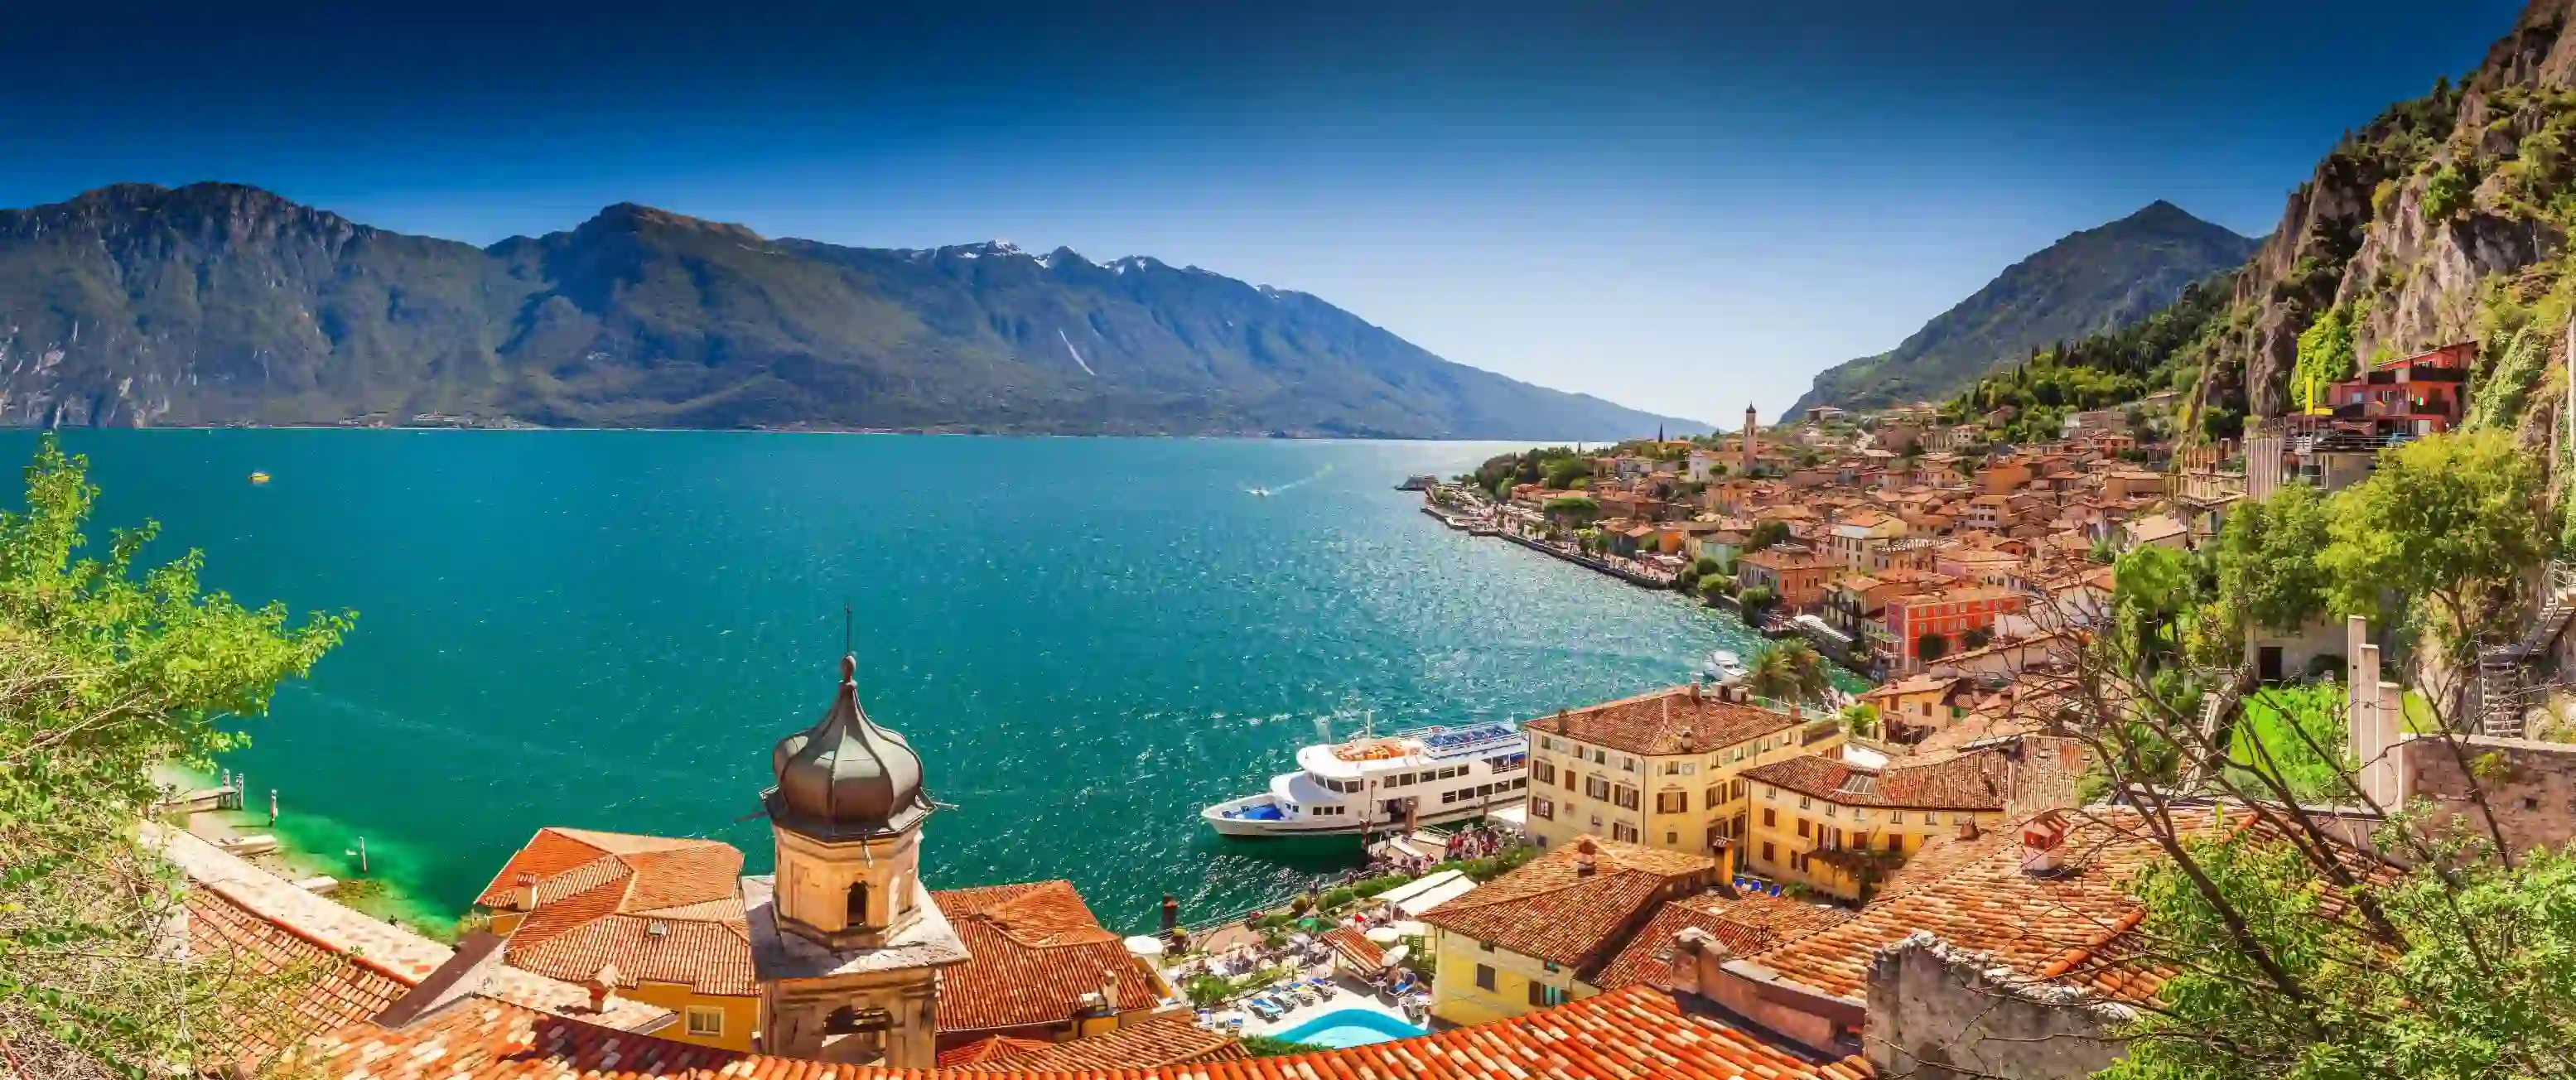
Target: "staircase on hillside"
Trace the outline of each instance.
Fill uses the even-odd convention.
[[[2538,610],[2520,640],[2486,647],[2479,651],[2469,722],[2476,733],[2494,737],[2520,738],[2525,735],[2524,719],[2542,688],[2527,676],[2535,662],[2546,658],[2576,609],[2576,566],[2554,560],[2545,570]]]

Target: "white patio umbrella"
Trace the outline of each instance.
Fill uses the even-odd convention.
[[[1134,956],[1145,958],[1159,957],[1165,953],[1165,946],[1161,940],[1151,935],[1128,936],[1124,941],[1125,948]]]
[[[1394,923],[1389,928],[1402,938],[1426,937],[1429,933],[1429,926],[1423,922],[1407,920]]]
[[[1366,932],[1367,940],[1382,945],[1391,945],[1400,941],[1404,936],[1392,927],[1377,927]]]
[[[1385,964],[1391,966],[1401,962],[1409,953],[1409,945],[1399,944],[1385,951],[1383,960]]]

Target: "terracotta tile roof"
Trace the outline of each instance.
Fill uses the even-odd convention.
[[[1322,939],[1326,944],[1343,952],[1355,962],[1367,968],[1383,968],[1385,947],[1369,939],[1364,932],[1344,925],[1322,934]]]
[[[281,930],[336,954],[349,954],[411,987],[452,958],[454,950],[396,925],[380,921],[302,889],[194,836],[147,823],[144,837],[187,875],[193,888],[211,889]],[[485,989],[491,996],[536,1009],[557,1012],[587,1008],[589,993],[583,987],[504,964],[492,971]],[[606,1017],[592,1017],[613,1027],[635,1031],[672,1021],[671,1011],[620,997],[612,999]]]
[[[1147,1069],[1191,1063],[1237,1060],[1248,1056],[1236,1038],[1201,1028],[1187,1012],[1151,1016],[1122,1023],[1117,1029],[1102,1035],[1063,1042],[1010,1041],[1021,1046],[956,1066],[968,1071],[1017,1073]],[[939,1063],[942,1068],[951,1067],[944,1053]]]
[[[1868,1080],[1874,1073],[1860,1056],[1823,1060],[1743,1030],[1657,989],[1633,986],[1498,1023],[1456,1029],[1423,1037],[1289,1057],[1234,1059],[1110,1072],[972,1071],[905,1072],[747,1054],[619,1032],[482,998],[470,999],[397,1032],[361,1024],[307,1044],[308,1058],[328,1080],[562,1080],[937,1080],[942,1076],[1060,1080],[1108,1076],[1129,1080],[1767,1080]]]
[[[1010,1058],[1017,1055],[1045,1049],[1054,1045],[1052,1041],[1018,1038],[1001,1035],[994,1035],[973,1040],[936,1054],[935,1067],[941,1069],[959,1069]]]
[[[1709,858],[1585,836],[1541,856],[1507,874],[1423,913],[1422,922],[1505,950],[1572,968],[1586,981],[1622,947],[1660,901],[1697,890],[1715,872],[1715,862]],[[1593,869],[1583,869],[1589,847]]]
[[[1845,909],[1764,895],[1729,897],[1715,893],[1667,902],[1600,973],[1593,983],[1606,991],[1641,983],[1670,964],[1672,942],[1682,930],[1695,927],[1706,931],[1738,955],[1750,955],[1848,920],[1853,913]]]
[[[1785,978],[1827,993],[1856,999],[1863,997],[1867,970],[1877,950],[1925,930],[1960,948],[1984,953],[2026,977],[2065,980],[2095,987],[2120,1000],[2143,1001],[2163,982],[2161,975],[2124,966],[2112,944],[2133,931],[2144,909],[2128,890],[2138,870],[2162,856],[2134,810],[2073,811],[2061,850],[2066,869],[2049,877],[2025,873],[2019,829],[1996,831],[1971,840],[1949,839],[1929,844],[1895,873],[1872,902],[1851,920],[1753,956],[1751,960]]]
[[[188,956],[200,973],[240,992],[217,995],[217,1015],[196,1030],[206,1060],[230,1064],[245,1056],[262,1062],[306,1037],[339,1029],[375,1015],[410,989],[410,984],[354,955],[327,948],[266,919],[212,888],[190,888],[185,898]]]
[[[1797,727],[1802,722],[1787,715],[1746,703],[1723,701],[1714,693],[1700,693],[1695,686],[1679,686],[1526,721],[1527,729],[1644,756],[1705,753]]]
[[[1049,881],[936,892],[932,895],[973,958],[942,971],[937,1015],[942,1032],[978,1031],[1066,1023],[1081,1009],[1081,998],[1115,981],[1121,1013],[1152,1008],[1164,998],[1164,988],[1125,948],[1121,938],[1101,927],[1069,881]]]
[[[1992,812],[2002,811],[2008,802],[2002,758],[1992,752],[1966,752],[1928,761],[1895,760],[1880,770],[1856,766],[1835,755],[1807,755],[1746,769],[1741,776],[1754,783],[1769,785],[1844,806]]]
[[[738,882],[743,859],[737,848],[715,841],[545,828],[502,867],[477,903],[497,910],[526,912],[524,920],[510,933],[504,956],[511,965],[568,982],[583,984],[611,965],[629,986],[641,982],[684,983],[700,994],[745,997],[757,994],[749,934]]]

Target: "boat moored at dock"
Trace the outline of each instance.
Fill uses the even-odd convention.
[[[1243,837],[1349,834],[1468,820],[1525,798],[1527,782],[1527,741],[1517,725],[1496,722],[1454,727],[1435,727],[1303,747],[1297,754],[1298,771],[1274,776],[1267,791],[1203,808],[1200,817],[1221,835]]]

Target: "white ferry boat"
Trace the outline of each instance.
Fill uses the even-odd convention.
[[[1302,748],[1297,755],[1299,771],[1274,776],[1266,792],[1205,807],[1200,816],[1221,835],[1242,837],[1353,834],[1368,830],[1453,822],[1479,817],[1489,809],[1519,802],[1527,793],[1527,740],[1514,724],[1486,723],[1452,728],[1435,727]]]

